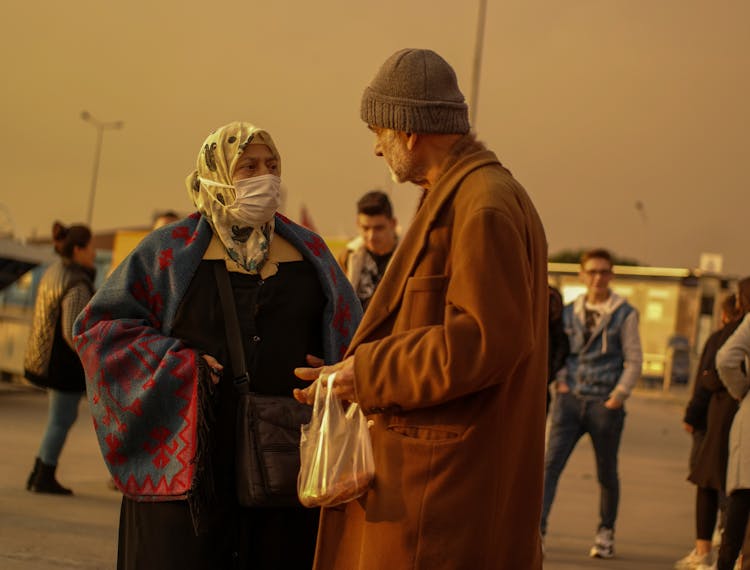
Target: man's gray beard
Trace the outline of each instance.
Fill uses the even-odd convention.
[[[392,181],[396,183],[401,183],[401,182],[395,171],[388,164],[388,170],[389,170]]]
[[[409,182],[420,186],[426,179],[425,172],[426,169],[416,164],[408,164],[408,168],[405,173],[403,179],[399,177],[395,170],[388,164],[387,164],[391,177],[394,182],[399,184]]]

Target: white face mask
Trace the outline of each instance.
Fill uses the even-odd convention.
[[[272,174],[258,176],[240,180],[235,183],[236,197],[232,207],[236,217],[251,226],[262,224],[271,220],[281,204],[280,177]]]
[[[235,217],[248,226],[256,226],[269,222],[279,208],[281,203],[280,177],[272,174],[267,174],[237,181],[234,186],[236,196],[234,201],[231,205],[231,210]],[[230,186],[201,178],[201,182],[205,184],[222,187],[231,188]]]

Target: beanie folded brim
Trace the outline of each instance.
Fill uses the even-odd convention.
[[[391,97],[375,92],[371,87],[367,87],[364,92],[361,104],[361,118],[369,125],[403,132],[429,134],[464,134],[470,131],[467,105],[463,102],[441,101],[429,101],[397,98]]]

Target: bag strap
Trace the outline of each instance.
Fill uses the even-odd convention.
[[[233,371],[237,374],[233,381],[238,390],[242,392],[249,391],[250,378],[247,369],[244,349],[241,342],[242,337],[228,271],[223,262],[215,262],[214,267],[214,272],[217,284],[220,301],[223,311],[226,338]]]

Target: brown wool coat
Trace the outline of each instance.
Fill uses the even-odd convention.
[[[315,566],[318,570],[485,569],[541,570],[539,527],[542,493],[547,351],[547,248],[543,227],[528,195],[490,151],[479,151],[462,158],[446,172],[424,201],[372,300],[348,352],[355,355],[356,397],[374,422],[371,431],[376,469],[374,486],[362,499],[322,511]]]

